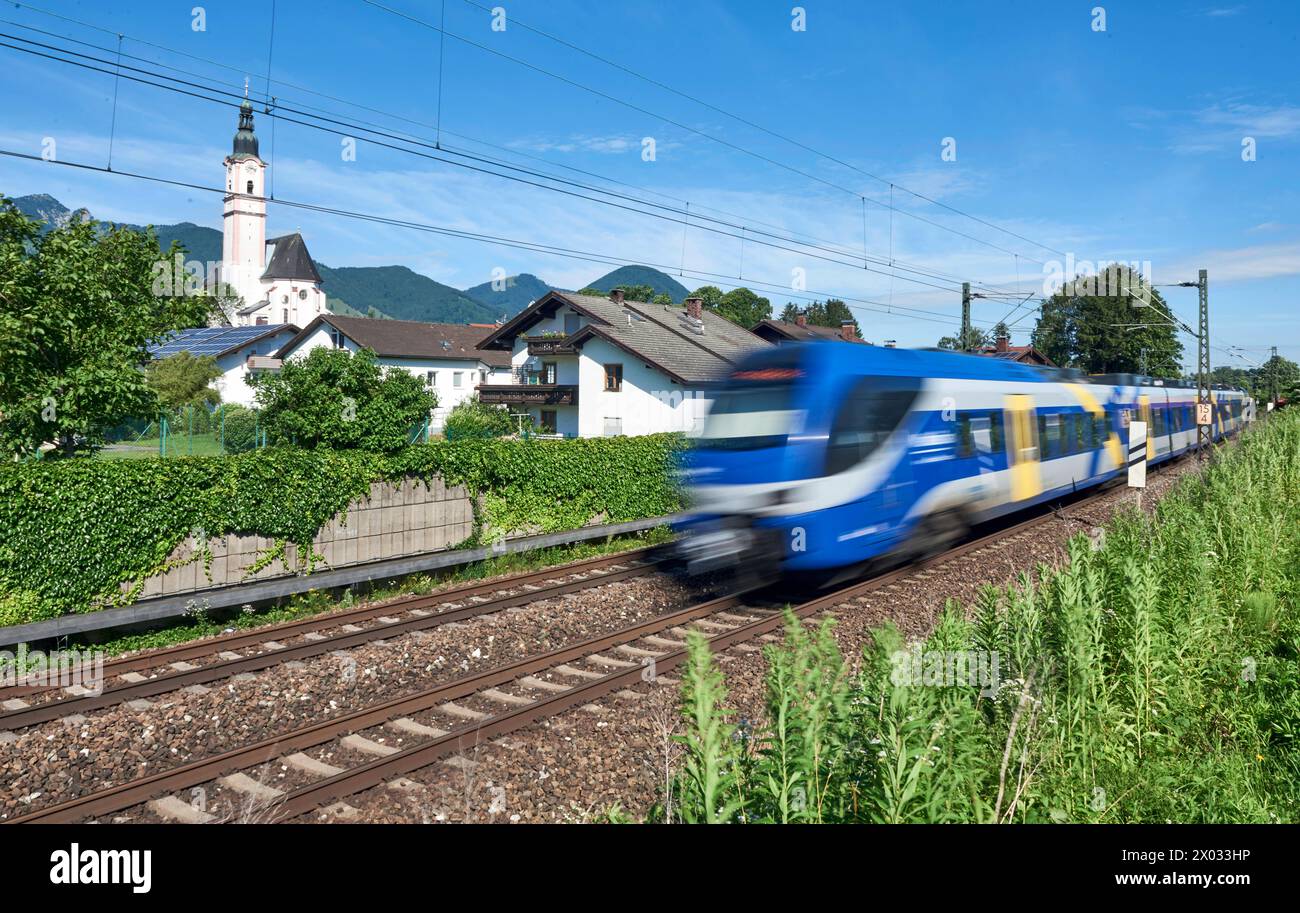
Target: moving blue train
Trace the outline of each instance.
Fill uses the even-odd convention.
[[[1167,461],[1196,446],[1196,390],[1177,382],[1125,375],[1096,376],[938,350],[911,350],[826,342],[786,345],[754,355],[738,365],[718,395],[683,467],[693,506],[674,554],[692,574],[740,568],[760,577],[858,568],[885,555],[906,557],[936,552],[963,536],[975,524],[1105,483],[1127,471],[1129,421],[1146,421],[1148,464]],[[1253,419],[1254,402],[1240,390],[1213,390],[1212,433],[1216,441]]]

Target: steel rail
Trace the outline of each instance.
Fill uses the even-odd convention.
[[[158,773],[59,803],[13,819],[10,823],[66,823],[120,811],[146,802],[165,792],[181,790],[210,781],[231,772],[264,763],[285,753],[307,748],[503,684],[659,632],[744,605],[746,593],[734,593],[632,626],[385,702]],[[579,704],[586,703],[640,679],[644,669],[639,666],[614,673],[521,708],[466,725],[402,751],[299,788],[277,801],[269,820],[286,820],[380,783],[396,775],[412,772],[482,739],[511,732]],[[1055,519],[1051,511],[962,544],[942,554],[883,574],[794,607],[795,616],[804,617],[888,586],[895,581],[983,549]],[[777,629],[784,621],[779,612],[710,637],[709,643],[720,649]],[[656,670],[676,668],[686,655],[683,648],[654,657]],[[1088,503],[1102,492],[1074,504]]]
[[[104,689],[101,693],[49,701],[0,714],[0,730],[23,728],[50,721],[72,713],[82,713],[172,691],[335,651],[349,649],[375,640],[471,618],[652,572],[654,565],[632,562],[625,555],[617,559],[601,559],[602,565],[632,564],[621,570],[595,575],[601,566],[584,565],[580,569],[534,575],[533,579],[564,577],[579,573],[594,574],[577,580],[571,580],[436,613],[422,614],[352,632],[347,632],[247,656],[203,665],[195,669],[174,671],[141,681]],[[521,580],[506,585],[504,581],[492,586],[474,587],[366,609],[367,617],[385,617],[391,613],[422,611],[422,607],[455,602],[475,596],[468,590],[479,592],[521,588],[526,584]],[[239,640],[242,646],[264,644],[288,636],[286,627],[273,627],[223,640],[204,641],[203,645],[185,645],[180,655],[210,655]],[[326,620],[310,619],[313,625],[292,629],[293,634],[345,625],[356,617],[342,612]],[[149,661],[134,668],[157,668],[160,663]],[[113,675],[121,675],[131,668],[117,668]],[[180,661],[174,654],[161,663]]]

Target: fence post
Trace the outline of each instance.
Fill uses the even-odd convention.
[[[187,413],[189,445],[189,455],[193,456],[193,405],[189,405]]]
[[[167,420],[165,414],[160,413],[159,418],[160,442],[160,458],[165,458],[166,454],[166,441],[168,426]]]
[[[223,455],[226,453],[224,443],[224,428],[226,408],[224,402],[220,407],[220,431],[219,435],[220,451]]]

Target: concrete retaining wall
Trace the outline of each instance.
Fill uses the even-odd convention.
[[[453,547],[468,538],[473,532],[473,504],[464,486],[447,488],[440,479],[433,479],[427,488],[421,480],[407,479],[400,484],[372,483],[369,497],[351,502],[346,512],[328,521],[314,540],[314,551],[324,559],[316,565],[317,571],[398,558]],[[169,557],[184,564],[145,580],[139,600],[294,575],[299,565],[298,547],[289,543],[283,559],[277,559],[251,576],[247,570],[276,544],[266,537],[233,535],[207,542],[213,557],[209,577],[202,560],[193,560],[198,544],[193,536],[186,539]]]

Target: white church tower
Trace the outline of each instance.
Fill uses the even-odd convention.
[[[239,128],[234,138],[232,153],[224,159],[226,174],[226,193],[224,197],[223,258],[221,279],[243,298],[245,307],[263,301],[261,277],[265,267],[266,205],[264,194],[266,165],[258,155],[258,141],[254,133],[252,105],[246,98],[240,108]]]
[[[267,205],[265,195],[266,164],[260,157],[253,121],[253,106],[246,97],[240,108],[240,119],[230,155],[225,158],[226,190],[224,197],[223,253],[218,278],[244,300],[232,319],[236,326],[290,324],[302,327],[328,310],[320,276],[300,234],[296,233],[270,239],[266,237]]]

